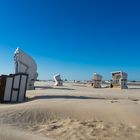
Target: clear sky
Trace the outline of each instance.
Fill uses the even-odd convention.
[[[19,47],[30,55],[36,60],[38,67],[39,79],[51,79],[54,73],[61,73],[63,78],[72,79],[91,79],[94,72],[102,74],[105,80],[111,78],[110,72],[118,70],[122,70],[128,72],[130,81],[134,79],[140,80],[140,0],[130,0],[0,0],[0,74],[8,74],[14,72],[14,67],[13,54],[16,47]]]

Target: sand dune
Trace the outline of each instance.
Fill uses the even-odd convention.
[[[28,96],[27,102],[19,104],[0,104],[0,120],[1,126],[4,125],[4,127],[0,127],[0,138],[3,140],[11,140],[11,136],[13,140],[36,139],[45,139],[68,140],[66,139],[73,140],[97,140],[134,140],[132,139],[140,140],[140,96],[138,88],[130,87],[132,88],[127,90],[111,89],[95,89],[91,88],[87,85],[72,84],[66,84],[62,87],[55,87],[50,84],[43,82],[39,82],[35,84],[38,86],[38,89],[34,91],[27,91],[27,98]]]

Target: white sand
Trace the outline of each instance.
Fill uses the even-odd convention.
[[[88,85],[76,84],[72,83],[66,84],[62,87],[56,87],[52,86],[52,83],[41,82],[37,82],[36,85],[41,87],[34,91],[27,91],[28,101],[24,103],[18,104],[0,104],[0,121],[4,126],[4,128],[0,128],[4,131],[0,131],[0,140],[11,140],[12,136],[13,140],[21,138],[21,140],[27,139],[39,139],[48,138],[60,140],[97,140],[131,140],[140,140],[140,87],[136,86],[137,87],[131,86],[129,90],[111,89],[104,88],[100,89],[93,89]]]

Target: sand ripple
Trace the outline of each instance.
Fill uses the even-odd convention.
[[[49,118],[49,113],[43,112],[45,111],[36,110],[32,111],[27,110],[25,111],[9,111],[4,114],[0,114],[1,119],[1,123],[7,124],[23,130],[26,131],[32,132],[46,137],[51,138],[58,140],[86,140],[84,139],[91,140],[119,140],[133,140],[131,139],[139,140],[140,138],[140,129],[136,126],[128,125],[121,123],[105,122],[101,120],[81,120],[69,118],[63,118],[63,119],[56,116],[53,118]]]

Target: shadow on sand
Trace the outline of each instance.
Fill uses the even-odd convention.
[[[140,88],[139,87],[133,88],[130,87],[127,89],[132,90],[136,90],[136,89],[140,90]]]
[[[0,102],[0,104],[10,104],[8,105],[22,104],[32,101],[42,99],[78,99],[82,100],[89,99],[102,100],[106,100],[106,98],[93,97],[81,96],[77,96],[63,95],[41,95],[39,96],[35,96],[31,98],[26,97],[25,101],[21,102]]]
[[[37,96],[30,98],[27,99],[27,101],[31,101],[41,99],[92,99],[105,100],[106,98],[90,97],[84,96],[77,96],[63,95],[40,95],[42,96]]]
[[[48,86],[35,86],[35,89],[45,89],[43,90],[48,89],[53,89],[66,90],[74,90],[76,89],[66,88],[58,87],[60,88]]]

